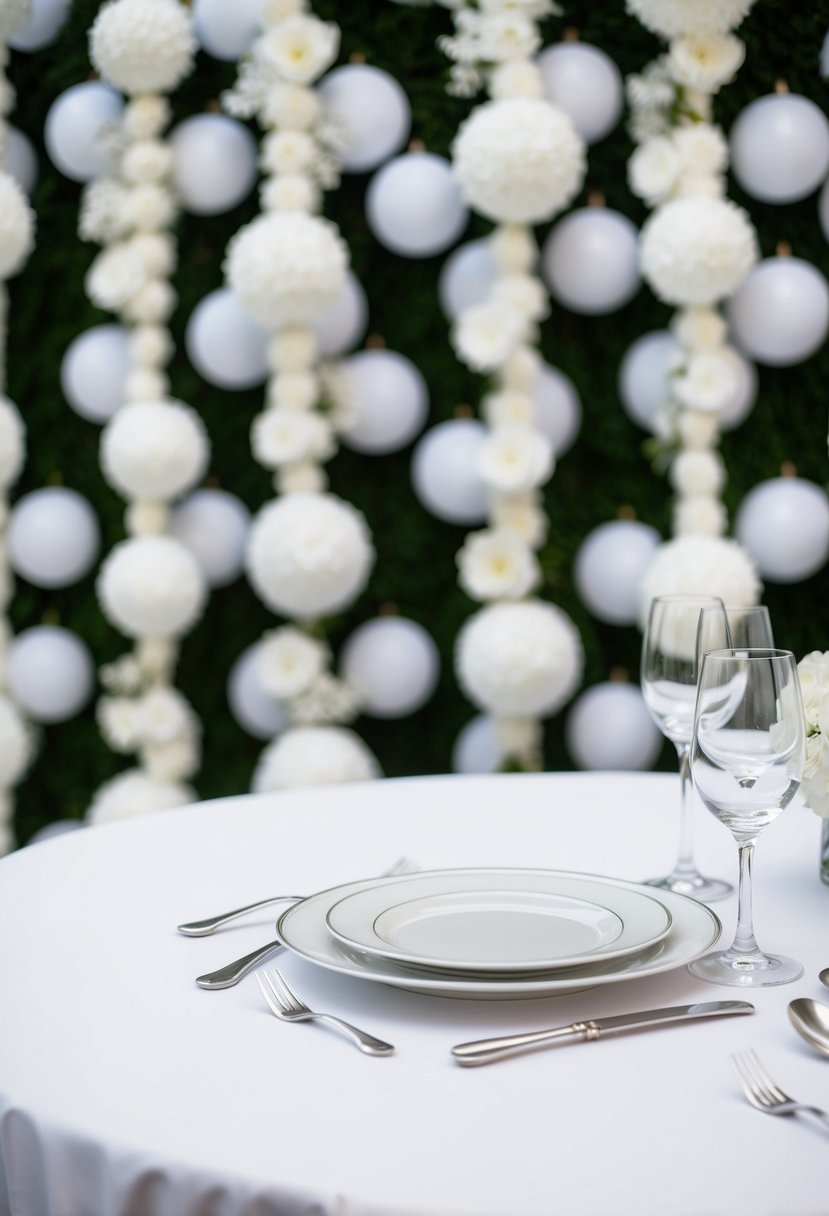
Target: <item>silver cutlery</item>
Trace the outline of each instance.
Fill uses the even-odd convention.
[[[395,1050],[393,1045],[378,1038],[333,1015],[311,1010],[297,995],[277,969],[273,968],[270,972],[257,972],[256,977],[266,1002],[274,1015],[281,1020],[290,1022],[295,1021],[318,1020],[343,1032],[365,1054],[376,1056],[391,1055]]]
[[[734,1053],[731,1057],[738,1074],[744,1094],[750,1104],[760,1111],[774,1115],[790,1115],[800,1113],[808,1114],[817,1120],[824,1128],[829,1129],[829,1115],[818,1107],[798,1102],[782,1091],[770,1077],[753,1050]]]
[[[829,987],[829,966],[820,972],[818,977],[820,981],[824,986]]]
[[[234,920],[250,912],[281,902],[296,902],[304,897],[299,895],[279,895],[255,902],[240,908],[201,920],[181,924],[177,926],[177,930],[184,935],[194,937],[207,936]]]
[[[267,958],[285,947],[277,937],[270,942],[214,971],[198,976],[195,981],[198,986],[207,990],[221,990],[236,985],[253,969]],[[282,900],[295,901],[304,897],[280,896],[255,904],[199,922],[190,922],[199,925],[214,922],[216,926],[255,908]],[[416,863],[404,856],[397,859],[380,877],[390,877],[417,872],[419,868]],[[209,929],[200,935],[213,932]],[[178,925],[180,931],[184,928]]]
[[[754,1005],[741,1001],[716,1001],[684,1006],[662,1008],[582,1022],[576,1022],[566,1026],[526,1033],[472,1041],[457,1045],[450,1050],[452,1055],[462,1066],[476,1066],[498,1061],[528,1051],[564,1042],[595,1040],[599,1038],[641,1028],[672,1024],[702,1018],[754,1013]]]
[[[829,1056],[829,1007],[819,1001],[808,998],[797,998],[788,1004],[788,1014],[791,1022],[795,1029],[808,1044],[824,1056]]]

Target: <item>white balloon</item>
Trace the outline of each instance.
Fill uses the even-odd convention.
[[[399,450],[411,441],[423,427],[428,413],[429,398],[427,385],[418,368],[407,358],[393,351],[379,349],[358,352],[342,362],[341,367],[353,405],[355,421],[340,437],[343,445],[356,451],[369,454],[383,454]]]
[[[37,830],[29,839],[28,845],[37,844],[56,837],[70,833],[86,826],[84,821],[61,819],[50,823]]]
[[[823,567],[829,556],[829,498],[823,488],[812,482],[794,477],[778,477],[756,485],[742,501],[735,518],[735,536],[753,559],[761,576],[773,582],[784,583],[798,582],[808,578]]]
[[[563,42],[546,48],[538,55],[537,64],[542,74],[546,96],[568,114],[577,130],[588,144],[602,140],[617,125],[622,113],[624,101],[624,88],[621,74],[615,63],[605,52],[594,46],[578,42]]]
[[[203,298],[191,313],[185,332],[185,348],[195,370],[209,383],[224,389],[235,390],[249,389],[264,382],[269,370],[267,351],[270,333],[246,312],[231,289],[219,288]]]
[[[487,774],[497,772],[504,758],[504,754],[497,737],[494,717],[484,714],[479,714],[473,718],[462,728],[457,737],[452,752],[452,771],[461,774]]]
[[[407,95],[397,80],[387,72],[367,64],[346,64],[328,73],[319,85],[318,90],[326,107],[343,123],[347,136],[341,153],[344,172],[359,173],[376,168],[404,145],[411,129],[411,110]]]
[[[820,270],[812,264],[796,257],[773,257],[760,262],[752,271],[727,305],[727,314],[734,339],[743,351],[761,363],[774,366],[789,366],[803,361],[815,353],[825,340],[829,326],[829,284]]]
[[[235,61],[250,49],[251,44],[262,31],[262,0],[197,0],[193,2],[193,23],[194,33],[202,49],[215,58],[230,62]]]
[[[184,209],[196,215],[215,215],[231,210],[249,195],[257,179],[257,147],[251,132],[240,122],[223,114],[203,113],[186,118],[174,127],[169,136],[174,155],[173,179]]]
[[[87,499],[72,489],[57,486],[38,489],[23,496],[15,503],[10,514],[7,541],[9,561],[15,572],[35,586],[46,588],[67,587],[77,582],[89,572],[97,557],[100,545],[100,530],[96,514]]]
[[[363,287],[350,269],[346,274],[344,285],[339,295],[311,325],[317,335],[320,354],[324,357],[334,357],[354,348],[366,333],[368,322],[368,302]]]
[[[468,211],[448,159],[426,152],[412,152],[395,158],[387,162],[373,177],[368,188],[365,201],[367,222],[377,240],[392,252],[408,257],[426,257],[446,251],[460,236],[468,223]]]
[[[581,694],[570,709],[565,722],[565,741],[571,756],[580,769],[622,771],[650,769],[659,756],[664,738],[649,714],[639,687],[623,682],[608,682],[595,685]]]
[[[439,519],[456,524],[481,524],[487,518],[489,499],[487,488],[478,471],[479,452],[487,434],[485,426],[479,420],[458,418],[439,423],[421,437],[414,451],[411,468],[412,483],[416,495],[423,506]]]
[[[582,413],[580,397],[574,384],[563,372],[549,364],[542,363],[532,393],[536,408],[535,424],[551,441],[556,459],[560,459],[573,445],[581,427]]]
[[[10,125],[6,129],[6,145],[5,168],[18,183],[25,194],[31,195],[36,185],[38,173],[38,161],[33,145],[26,135],[15,127]]]
[[[623,407],[630,418],[645,430],[655,431],[654,419],[657,413],[666,403],[668,394],[668,378],[680,350],[677,340],[668,330],[656,330],[643,335],[634,341],[623,356],[619,371],[618,390]]]
[[[773,203],[790,203],[804,198],[817,189],[829,171],[829,122],[821,109],[809,98],[787,93],[779,93],[757,98],[744,108],[731,128],[730,137],[731,166],[738,182],[747,193],[761,201]]]
[[[500,273],[492,256],[490,242],[486,239],[477,239],[461,245],[448,256],[441,270],[438,282],[438,295],[446,319],[454,321],[463,310],[481,303],[487,298]]]
[[[77,414],[90,421],[104,424],[124,401],[124,386],[131,364],[129,336],[125,328],[115,324],[98,325],[83,332],[74,339],[64,354],[60,369],[61,387],[68,403]]]
[[[719,416],[720,430],[727,431],[736,429],[750,414],[755,404],[758,388],[758,378],[755,366],[738,351],[732,347],[738,378],[738,391],[731,403],[722,410]]]
[[[54,166],[65,176],[76,182],[85,182],[103,174],[111,167],[112,153],[101,144],[101,137],[106,128],[113,127],[119,122],[124,106],[123,95],[100,81],[88,81],[72,86],[57,97],[47,112],[44,128],[44,141],[47,153]]]
[[[378,617],[359,626],[345,641],[341,655],[342,669],[346,679],[361,694],[363,712],[370,716],[386,719],[404,717],[419,710],[434,693],[440,675],[440,662],[438,650],[432,638],[424,628],[412,620],[396,617]]]
[[[259,656],[263,643],[259,641],[248,647],[235,662],[228,677],[227,694],[228,704],[237,723],[250,735],[261,740],[269,740],[285,728],[287,721],[279,702],[263,688],[259,674]]]
[[[615,625],[632,625],[637,623],[641,601],[640,590],[643,577],[662,539],[656,529],[637,521],[615,520],[600,525],[587,534],[576,554],[573,572],[576,588],[582,600],[591,613],[600,620]]]
[[[61,627],[42,625],[29,628],[14,637],[9,646],[7,665],[9,688],[13,699],[30,718],[41,723],[62,722],[76,715],[90,699],[94,685],[94,663],[89,649],[77,635]]]
[[[828,177],[820,193],[818,207],[819,221],[825,238],[829,242],[829,179]]]
[[[569,309],[580,314],[592,315],[603,314],[619,309],[633,297],[640,285],[638,229],[626,216],[603,207],[587,207],[570,213],[556,224],[544,243],[541,259],[542,271],[554,296]]]
[[[67,18],[70,0],[32,0],[30,15],[25,25],[9,39],[9,44],[13,49],[24,52],[33,52],[41,49],[55,41]]]
[[[222,490],[208,488],[195,491],[174,508],[170,516],[168,531],[192,552],[201,566],[208,584],[213,587],[226,586],[241,575],[244,565],[245,549],[251,518],[248,508],[238,497]]]

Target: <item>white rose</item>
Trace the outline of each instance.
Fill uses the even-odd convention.
[[[284,374],[309,371],[316,361],[318,349],[318,340],[316,332],[309,327],[283,328],[274,336],[268,347],[268,356],[269,366],[276,372]]]
[[[676,82],[686,88],[697,90],[706,94],[715,94],[721,86],[732,80],[745,59],[745,46],[741,39],[732,34],[724,33],[712,33],[681,36],[673,39],[670,45],[668,61],[671,74]]]
[[[168,686],[159,686],[149,690],[138,701],[135,706],[135,728],[141,743],[166,744],[193,734],[195,730],[195,717],[192,708],[185,698],[175,688]]]
[[[506,224],[498,227],[489,239],[489,251],[494,262],[502,274],[528,274],[536,264],[538,256],[538,247],[531,230],[524,224]]]
[[[308,371],[277,374],[269,380],[267,391],[267,405],[273,408],[300,411],[309,411],[317,404],[320,394],[320,388],[317,376]]]
[[[531,426],[536,416],[536,406],[534,398],[528,393],[512,389],[502,389],[501,391],[488,394],[481,401],[482,415],[490,427],[496,428],[504,424],[516,424]]]
[[[543,76],[535,64],[521,59],[511,59],[498,64],[489,74],[488,80],[490,96],[494,99],[515,98],[543,99],[545,95]]]
[[[290,698],[307,689],[323,670],[330,653],[325,644],[296,628],[288,626],[277,630],[270,631],[264,635],[258,651],[257,668],[260,683],[269,694],[278,699]]]
[[[532,429],[517,425],[504,425],[494,429],[482,442],[478,456],[478,470],[485,483],[493,489],[502,493],[520,494],[544,483],[551,476],[554,465],[552,446],[547,437]]]
[[[252,449],[257,460],[267,468],[275,469],[286,464],[327,460],[334,454],[335,445],[330,424],[319,414],[283,408],[266,410],[254,419],[251,434]]]
[[[503,528],[469,534],[456,559],[458,565],[460,586],[474,600],[521,599],[537,586],[540,579],[540,567],[532,550],[512,529]]]
[[[277,71],[284,81],[300,85],[309,85],[325,72],[336,59],[339,50],[340,34],[338,26],[332,22],[324,22],[309,14],[297,13],[266,31],[261,40],[261,51],[265,58]]]
[[[671,322],[671,328],[681,344],[691,351],[712,350],[723,345],[727,334],[727,324],[719,312],[708,306],[689,307],[679,311]]]
[[[488,302],[462,310],[454,325],[450,337],[459,359],[474,371],[483,372],[493,371],[510,357],[525,335],[527,323],[525,318],[515,309],[503,302]]]
[[[721,492],[726,479],[725,466],[719,453],[709,450],[688,450],[680,453],[673,462],[670,473],[671,481],[678,493],[685,496],[713,496]]]
[[[548,517],[538,499],[538,495],[531,492],[524,495],[504,495],[494,494],[491,506],[491,520],[495,528],[512,530],[528,545],[533,549],[539,549],[545,543],[549,525]]]
[[[719,413],[734,401],[740,388],[740,375],[739,366],[733,357],[725,350],[712,350],[694,354],[688,360],[683,373],[674,377],[671,382],[673,394],[680,403],[691,409],[708,412]]]
[[[653,207],[670,197],[679,175],[681,163],[680,156],[672,139],[664,136],[656,136],[639,145],[630,158],[628,164],[628,181],[632,192]]]

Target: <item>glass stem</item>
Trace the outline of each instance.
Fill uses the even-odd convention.
[[[754,935],[752,903],[752,865],[754,850],[754,840],[739,842],[739,883],[737,924],[733,943],[729,952],[742,955],[760,955],[760,951]]]
[[[680,791],[680,833],[678,858],[673,872],[678,875],[689,875],[697,873],[693,858],[692,839],[692,817],[689,796],[690,772],[690,745],[676,745],[679,759]]]

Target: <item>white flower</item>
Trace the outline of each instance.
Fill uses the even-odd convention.
[[[719,436],[719,422],[716,414],[697,410],[686,410],[680,412],[676,422],[677,433],[684,447],[691,450],[702,450],[712,448],[716,443]]]
[[[26,447],[26,429],[19,411],[10,399],[0,394],[0,490],[5,491],[15,482],[23,467]]]
[[[319,210],[321,195],[319,184],[306,175],[296,174],[287,174],[270,178],[260,187],[260,203],[262,210],[270,212],[300,212],[311,213]]]
[[[452,147],[453,169],[465,198],[471,207],[495,222],[538,223],[549,219],[573,199],[581,186],[585,169],[584,144],[567,115],[546,101],[517,98],[490,101],[478,106],[461,125]]]
[[[131,99],[124,109],[121,121],[124,134],[133,140],[152,140],[159,136],[169,122],[171,116],[170,105],[165,97],[146,94]]]
[[[492,525],[498,529],[508,529],[514,532],[528,545],[533,549],[539,549],[545,542],[549,525],[548,517],[540,502],[538,494],[531,492],[524,495],[493,495],[490,513]]]
[[[268,90],[262,115],[266,125],[286,130],[308,131],[318,122],[322,107],[319,97],[315,91],[302,85],[284,84]]]
[[[485,483],[491,488],[502,493],[520,494],[544,483],[552,474],[554,463],[552,445],[547,437],[534,429],[519,425],[504,425],[495,428],[484,440],[479,450],[478,461],[478,470]]]
[[[513,59],[498,64],[489,74],[488,82],[490,95],[493,99],[518,98],[542,99],[545,94],[543,76],[535,63],[519,59]]]
[[[700,174],[691,172],[681,172],[677,181],[674,191],[674,197],[681,198],[701,198],[720,199],[725,197],[725,178],[721,175]]]
[[[262,143],[261,165],[269,174],[289,174],[311,172],[318,150],[316,142],[307,132],[294,130],[276,130],[268,133]]]
[[[735,292],[758,259],[756,234],[745,212],[731,201],[700,198],[671,199],[646,221],[641,233],[641,270],[656,295],[665,302],[676,305],[710,304]]]
[[[24,193],[16,181],[9,173],[0,171],[0,280],[9,278],[20,270],[34,247],[35,216]]]
[[[289,411],[307,411],[313,409],[320,397],[320,384],[317,376],[311,371],[305,370],[274,375],[269,381],[267,388],[267,403],[270,408]]]
[[[141,232],[156,232],[171,225],[176,215],[176,204],[172,192],[165,186],[157,182],[144,182],[131,187],[124,192],[121,202],[124,220],[131,228]]]
[[[6,43],[28,22],[31,12],[31,0],[4,0],[0,5],[0,43]]]
[[[317,358],[318,342],[316,331],[308,327],[283,329],[274,336],[268,347],[268,356],[269,366],[275,371],[285,375],[298,372],[305,372],[312,368]]]
[[[655,206],[669,198],[674,190],[681,168],[681,158],[672,138],[664,135],[658,135],[639,144],[628,161],[628,181],[632,192],[642,199],[650,206]]]
[[[684,309],[677,313],[671,323],[671,328],[680,343],[691,351],[713,350],[723,345],[727,335],[727,324],[721,314],[711,307],[703,306]]]
[[[143,94],[172,91],[192,69],[196,45],[189,9],[175,0],[110,0],[99,11],[89,33],[90,57],[95,67],[112,86],[128,94]]]
[[[713,175],[724,173],[728,165],[728,144],[720,128],[704,122],[697,122],[688,126],[676,128],[673,134],[673,143],[679,157],[683,173],[688,173]]]
[[[262,753],[253,776],[252,789],[256,793],[288,788],[378,779],[382,774],[376,759],[359,737],[347,728],[332,726],[291,728],[275,739]]]
[[[534,22],[518,12],[503,9],[489,12],[478,25],[478,53],[481,60],[488,63],[495,63],[505,61],[525,61],[532,58],[540,46],[540,37]]]
[[[21,780],[33,757],[35,749],[35,735],[16,706],[8,696],[0,693],[0,788],[7,788],[16,784]]]
[[[302,12],[306,11],[307,7],[306,0],[261,0],[261,16],[264,25],[271,25]]]
[[[331,426],[325,418],[316,413],[281,408],[265,410],[254,419],[251,434],[252,449],[257,460],[267,468],[275,469],[285,464],[328,460],[334,453],[335,447]]]
[[[329,672],[321,672],[308,686],[291,699],[287,707],[291,725],[320,725],[326,723],[344,723],[353,720],[361,709],[362,702],[357,690],[345,681],[334,676]]]
[[[515,603],[497,603],[481,609],[464,624],[458,636],[455,654],[456,673],[461,687],[467,697],[480,708],[502,716],[543,716],[555,712],[572,696],[580,682],[583,664],[583,654],[579,635],[572,621],[564,612],[552,604],[536,600]]]
[[[176,401],[130,402],[120,407],[106,425],[101,438],[101,466],[107,481],[127,498],[167,501],[179,496],[195,486],[205,473],[209,459],[210,445],[202,420],[192,408]]]
[[[150,279],[134,294],[129,297],[122,306],[120,311],[123,319],[139,325],[155,325],[167,321],[173,312],[177,302],[176,292],[168,281],[161,279]]]
[[[647,619],[651,600],[658,595],[689,594],[705,594],[719,597],[724,603],[748,606],[758,603],[762,587],[753,561],[745,550],[734,540],[714,537],[686,536],[666,542],[658,547],[643,576],[640,589],[640,622],[643,626]]]
[[[320,466],[309,461],[289,464],[280,466],[275,475],[274,482],[276,490],[280,494],[310,493],[317,494],[324,492],[328,484],[327,476]]]
[[[206,593],[204,577],[196,560],[182,544],[167,536],[141,536],[120,542],[112,549],[102,565],[96,584],[97,593],[106,617],[127,636],[149,638],[166,635],[179,636],[193,625],[203,609]]]
[[[680,453],[672,463],[670,474],[671,482],[679,494],[686,496],[713,496],[721,492],[725,482],[725,466],[719,453],[708,450],[689,450]]]
[[[139,367],[127,373],[123,383],[122,395],[125,402],[135,402],[156,401],[164,398],[169,390],[169,379],[163,372]]]
[[[488,241],[488,249],[494,263],[501,273],[505,275],[515,274],[520,275],[529,274],[537,262],[538,254],[538,247],[531,230],[524,224],[509,224],[500,226],[494,231]]]
[[[255,590],[274,611],[293,617],[315,617],[336,612],[350,604],[364,588],[375,560],[375,553],[364,517],[356,508],[332,495],[297,493],[267,504],[257,515],[252,523],[247,556],[248,573]]]
[[[533,552],[514,530],[507,528],[497,528],[469,534],[456,557],[459,570],[459,582],[462,589],[474,600],[520,599],[533,590],[540,580],[540,568]]]
[[[495,303],[506,303],[532,322],[537,322],[549,316],[550,310],[549,294],[543,282],[534,275],[522,273],[506,273],[497,278],[491,291],[490,300]]]
[[[675,81],[684,87],[708,94],[715,94],[722,85],[731,81],[745,59],[745,44],[733,34],[721,33],[683,35],[672,40],[669,50],[669,68]]]
[[[147,280],[147,270],[139,251],[129,243],[123,242],[111,245],[96,256],[90,267],[85,280],[86,292],[92,303],[105,310],[117,311],[144,286]]]
[[[298,213],[279,212],[261,216],[239,230],[229,243],[224,268],[230,286],[243,306],[254,318],[268,328],[310,324],[339,294],[344,284],[348,261],[347,248],[334,225],[323,219]]]
[[[482,416],[489,426],[495,428],[505,424],[515,424],[531,426],[536,416],[536,406],[534,398],[528,393],[515,389],[508,388],[483,396],[481,403]]]
[[[734,401],[740,387],[740,372],[738,363],[728,349],[705,351],[691,355],[686,364],[683,373],[672,378],[672,392],[679,402],[691,409],[719,413]]]
[[[327,645],[302,631],[290,626],[266,632],[258,649],[257,668],[260,685],[271,695],[280,700],[294,697],[305,690],[322,672],[330,654]]]
[[[172,637],[156,634],[139,638],[135,648],[135,653],[142,675],[142,683],[144,687],[152,683],[170,683],[177,658],[177,647]]]
[[[720,537],[725,533],[727,526],[727,514],[724,506],[718,498],[701,495],[677,499],[674,509],[673,518],[674,535],[679,536],[693,536]]]
[[[193,776],[198,769],[200,761],[200,754],[197,739],[192,736],[185,736],[168,743],[158,744],[146,744],[140,748],[139,755],[142,766],[150,779],[162,783],[179,782]]]
[[[130,224],[124,212],[123,201],[127,193],[127,188],[121,183],[109,177],[101,177],[88,182],[83,188],[78,232],[83,240],[104,244],[111,243],[127,235],[130,231]]]
[[[167,530],[169,523],[169,508],[166,503],[140,500],[130,502],[125,513],[125,525],[127,533],[132,536],[153,535],[158,535]]]
[[[156,325],[142,325],[134,328],[129,335],[129,348],[132,363],[138,368],[153,369],[165,366],[170,360],[174,352],[174,346],[169,332],[165,327]]]
[[[180,739],[192,737],[196,734],[197,724],[194,712],[188,701],[172,686],[156,686],[147,691],[135,704],[135,728],[141,744],[168,744]]]
[[[323,22],[311,15],[297,14],[282,21],[265,32],[261,40],[261,52],[284,80],[294,84],[309,85],[325,72],[336,59],[339,50],[340,34],[338,26],[332,22]]]
[[[195,801],[195,793],[190,787],[179,783],[156,780],[134,767],[114,777],[99,788],[86,812],[86,820],[91,825],[97,825],[173,808]]]
[[[685,34],[720,33],[737,27],[747,14],[754,0],[626,0],[626,7],[647,29],[668,39]]]
[[[174,152],[170,145],[158,139],[137,140],[126,148],[120,162],[120,173],[127,182],[134,184],[157,183],[168,177],[174,168]]]
[[[140,664],[134,654],[127,654],[100,669],[100,678],[103,687],[113,693],[122,694],[134,694],[140,689],[142,682],[142,673]],[[131,730],[131,727],[125,724],[125,729]]]
[[[519,345],[501,365],[499,371],[502,386],[506,389],[521,391],[532,391],[537,382],[540,371],[542,360],[537,350],[530,346]]]
[[[108,746],[116,752],[133,752],[139,743],[137,701],[134,697],[120,696],[104,696],[98,702],[96,708],[96,716],[99,728]]]
[[[464,309],[457,318],[450,334],[450,339],[460,360],[473,370],[480,372],[492,371],[509,359],[525,336],[527,320],[515,309],[504,302],[491,301]]]

